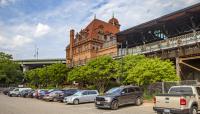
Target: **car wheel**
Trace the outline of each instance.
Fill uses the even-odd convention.
[[[138,97],[136,100],[136,105],[139,106],[142,104],[143,104],[143,102],[142,98]]]
[[[188,114],[198,114],[198,111],[196,106],[192,106],[194,107],[190,108],[190,113]]]
[[[53,102],[56,102],[59,101],[55,98],[53,98]]]
[[[76,98],[73,102],[73,104],[78,105],[79,104],[79,100],[77,99]]]
[[[117,110],[119,108],[119,104],[117,100],[114,100],[111,104],[111,109],[113,110]]]

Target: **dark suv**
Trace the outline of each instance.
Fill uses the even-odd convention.
[[[140,87],[136,86],[123,86],[119,87],[113,88],[107,91],[104,96],[97,96],[95,102],[96,107],[99,108],[109,108],[114,110],[118,109],[119,106],[130,104],[134,104],[138,106],[142,104],[143,104],[143,92]]]

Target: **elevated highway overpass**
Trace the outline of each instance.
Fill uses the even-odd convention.
[[[43,67],[47,65],[49,65],[57,63],[61,63],[66,64],[66,59],[64,58],[54,58],[52,59],[28,59],[14,60],[14,62],[15,62],[21,65],[21,66],[23,70],[23,72],[28,70],[31,69]]]

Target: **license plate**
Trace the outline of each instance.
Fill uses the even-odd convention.
[[[170,113],[170,110],[168,109],[164,109],[164,113]]]
[[[96,104],[101,104],[101,103],[97,101]]]

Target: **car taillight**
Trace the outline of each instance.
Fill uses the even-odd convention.
[[[180,98],[180,105],[186,105],[186,99],[182,98]]]
[[[154,102],[155,104],[156,102],[156,98],[155,96],[153,100]]]

